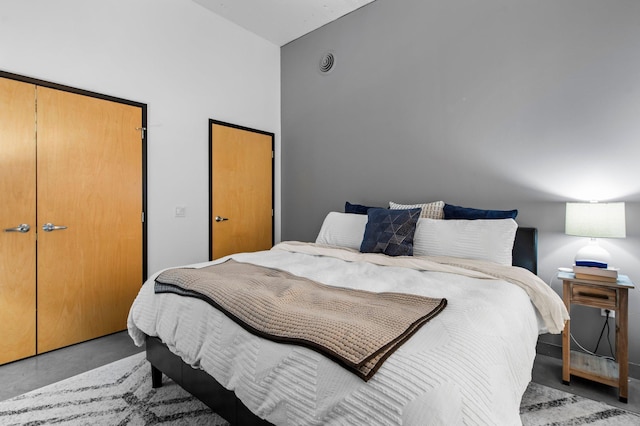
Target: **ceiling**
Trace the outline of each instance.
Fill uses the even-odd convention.
[[[191,0],[218,15],[279,46],[282,46],[324,25],[375,0]]]

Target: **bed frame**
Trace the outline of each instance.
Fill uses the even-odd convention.
[[[147,336],[146,341],[146,358],[151,363],[152,386],[157,388],[162,386],[162,377],[163,373],[187,391],[207,405],[215,412],[233,425],[251,426],[266,425],[272,424],[256,416],[237,398],[234,392],[226,389],[212,377],[202,370],[194,368],[183,362],[181,358],[171,352],[158,338]],[[537,275],[537,228],[518,228],[513,249],[513,265],[525,268]]]

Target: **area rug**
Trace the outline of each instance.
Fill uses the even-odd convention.
[[[578,425],[625,426],[640,425],[640,415],[597,401],[531,382],[522,398],[520,410],[523,425],[528,426],[561,426]]]
[[[127,358],[16,397],[5,401],[0,401],[0,425],[30,425],[92,425],[96,426],[107,425],[111,426],[122,425],[229,425],[226,421],[212,412],[209,408],[165,376],[161,388],[153,389],[151,385],[150,368],[143,352]]]
[[[123,425],[228,425],[228,423],[165,376],[163,380],[163,387],[156,389],[151,388],[150,368],[142,352],[124,359],[5,401],[0,401],[0,425]],[[521,407],[521,418],[524,426],[559,425],[640,425],[640,415],[599,402],[537,384],[531,383],[524,395]]]

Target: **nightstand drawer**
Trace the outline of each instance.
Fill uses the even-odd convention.
[[[612,310],[616,310],[617,302],[616,298],[617,292],[614,288],[592,285],[586,285],[573,283],[572,288],[571,303],[582,304]]]

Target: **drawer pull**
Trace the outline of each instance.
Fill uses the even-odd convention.
[[[604,299],[609,299],[609,295],[594,293],[578,292],[578,295],[581,296],[593,298]]]

